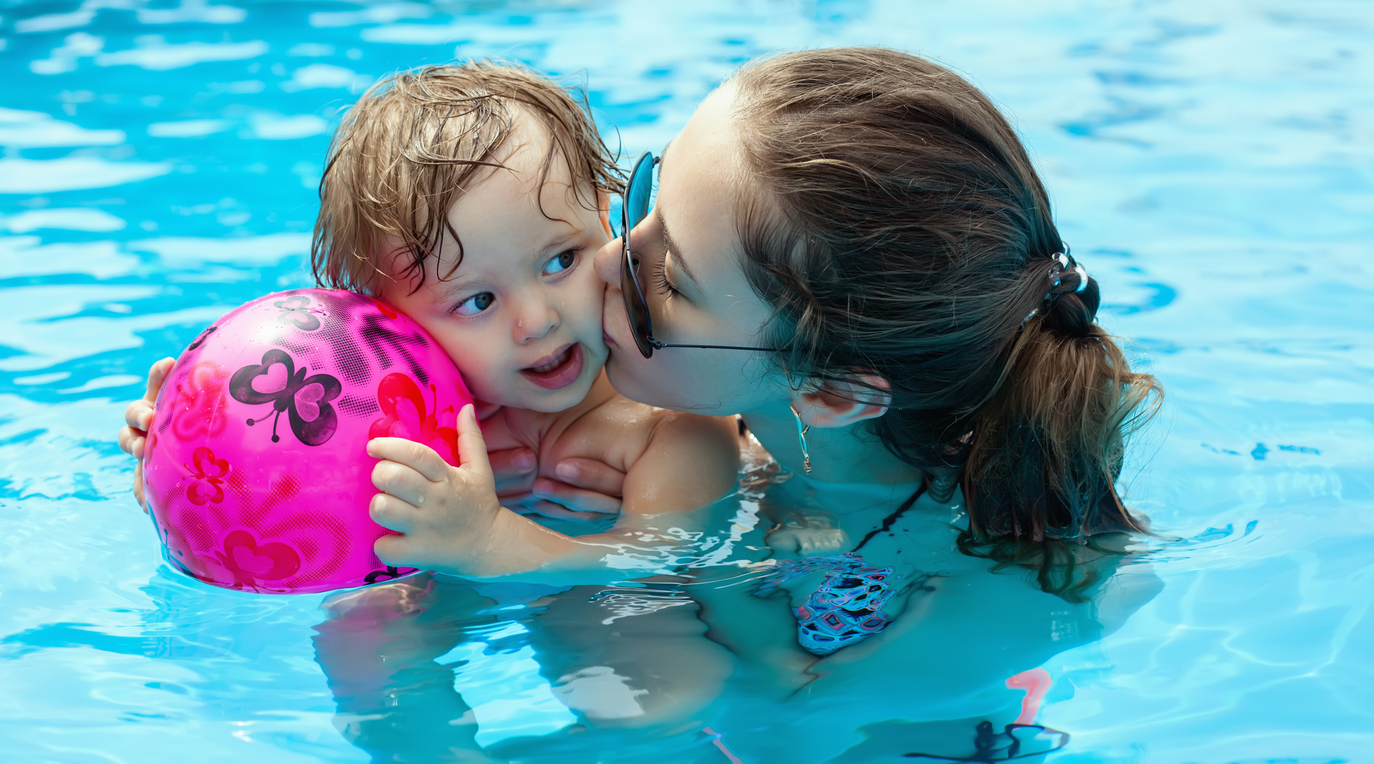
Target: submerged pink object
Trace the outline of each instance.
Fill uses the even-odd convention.
[[[373,554],[374,541],[387,532],[368,517],[374,459],[366,456],[366,444],[371,437],[402,437],[433,447],[448,463],[457,465],[456,414],[472,399],[450,357],[414,321],[372,298],[345,291],[302,289],[266,296],[231,311],[202,333],[181,355],[160,392],[143,462],[147,504],[169,562],[184,573],[216,586],[267,593],[309,593],[371,584],[417,571],[386,566]]]
[[[1052,684],[1051,675],[1044,668],[1034,668],[1017,674],[1006,680],[1005,686],[1010,689],[1021,689],[1026,691],[1026,696],[1022,699],[1021,711],[1014,724],[1025,725],[1034,725],[1034,720],[1038,713],[1041,701]]]

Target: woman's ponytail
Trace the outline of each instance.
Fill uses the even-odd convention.
[[[970,525],[960,536],[960,548],[966,553],[1037,569],[1042,588],[1072,599],[1093,581],[1075,574],[1074,555],[1066,543],[1085,544],[1099,534],[1144,531],[1144,522],[1127,511],[1116,489],[1126,437],[1153,414],[1160,401],[1160,387],[1152,376],[1132,372],[1123,351],[1094,320],[1101,296],[1095,281],[1066,255],[1048,269],[1051,287],[1040,306],[1026,317],[1011,350],[998,392],[978,411],[970,439],[963,481]],[[1032,264],[1031,280],[1043,284],[1045,259]]]
[[[1124,508],[1116,489],[1126,435],[1152,414],[1160,387],[1151,376],[1133,373],[1118,345],[1094,322],[1100,298],[1097,285],[1062,249],[1047,194],[1015,132],[984,94],[948,69],[914,56],[877,48],[840,48],[786,54],[747,65],[731,79],[739,98],[734,114],[746,170],[740,174],[738,232],[744,272],[756,293],[774,309],[772,344],[790,349],[772,356],[786,374],[816,381],[853,381],[875,374],[887,381],[892,406],[869,426],[889,451],[926,472],[930,494],[944,500],[963,484],[971,522],[959,541],[964,553],[1038,569],[1041,589],[1074,599],[1088,583],[1074,571],[1080,541],[1093,546],[1092,535],[1141,529],[1142,523]]]

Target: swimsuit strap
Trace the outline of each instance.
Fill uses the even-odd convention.
[[[880,526],[871,531],[851,550],[851,554],[855,554],[873,538],[880,533],[888,531],[903,514],[913,506],[926,489],[924,480],[913,494],[906,500],[892,513],[885,518]]]

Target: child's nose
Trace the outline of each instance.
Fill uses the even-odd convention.
[[[515,328],[515,340],[521,344],[540,339],[558,327],[562,321],[557,309],[550,303],[539,300],[534,300],[526,303],[517,320]]]

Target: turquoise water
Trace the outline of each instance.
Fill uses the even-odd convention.
[[[972,736],[964,721],[1018,703],[1000,679],[1040,664],[1055,678],[1037,719],[1073,736],[1052,762],[1370,761],[1374,746],[1374,142],[1374,10],[1365,2],[786,2],[244,3],[113,2],[0,4],[0,656],[0,749],[13,761],[364,761],[368,760],[729,761],[891,760],[892,751],[953,751]],[[424,614],[375,629],[319,596],[269,597],[214,590],[176,575],[160,561],[155,533],[128,493],[133,462],[118,452],[113,436],[151,361],[176,353],[221,312],[271,290],[308,284],[305,264],[322,156],[336,113],[376,77],[401,67],[479,56],[514,58],[587,85],[599,118],[629,155],[664,145],[714,83],[747,58],[782,47],[880,43],[928,55],[968,75],[1012,115],[1049,185],[1063,234],[1105,290],[1104,325],[1128,337],[1169,392],[1165,413],[1140,442],[1129,473],[1129,497],[1164,537],[1119,569],[1116,594],[1089,608],[1068,607],[948,555],[939,564],[969,588],[964,610],[932,616],[906,662],[862,667],[849,684],[788,701],[755,696],[741,683],[673,673],[720,659],[702,644],[692,603],[674,586],[550,590],[438,583]],[[761,541],[759,509],[804,500],[849,507],[869,498],[765,481],[721,509],[736,525],[698,540],[695,563],[721,562]],[[698,723],[671,728],[582,730],[573,686],[608,713],[701,679]],[[904,532],[940,532],[935,511]]]

